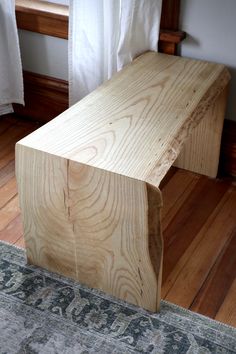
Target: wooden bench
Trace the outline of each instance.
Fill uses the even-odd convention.
[[[91,287],[100,289],[119,298],[152,311],[157,311],[159,307],[162,266],[163,244],[161,230],[161,218],[162,196],[158,186],[175,160],[178,166],[213,177],[217,174],[222,126],[225,112],[226,88],[229,81],[229,73],[223,65],[150,52],[141,56],[96,90],[52,121],[17,143],[16,148],[17,176],[28,262],[73,278]]]

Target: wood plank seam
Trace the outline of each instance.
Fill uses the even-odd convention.
[[[210,274],[210,270],[214,267],[215,260],[219,258],[219,252],[227,243],[229,238],[231,237],[232,231],[231,229],[225,231],[227,233],[223,239],[220,235],[217,235],[215,242],[221,243],[221,247],[217,249],[217,253],[211,255],[210,251],[206,250],[205,242],[204,241],[207,237],[208,233],[211,232],[211,237],[213,238],[214,233],[209,230],[213,230],[214,225],[219,221],[222,214],[222,210],[224,210],[226,205],[226,211],[230,200],[232,201],[232,194],[230,188],[223,196],[217,206],[212,212],[209,217],[207,221],[203,226],[198,232],[194,240],[191,244],[186,252],[182,255],[172,275],[171,273],[168,280],[168,277],[163,285],[164,297],[169,301],[173,301],[173,297],[178,301],[177,297],[179,288],[183,283],[183,279],[188,280],[186,274],[191,274],[191,281],[193,287],[195,280],[193,274],[198,275],[198,289],[195,289],[195,291],[199,290],[203,285],[207,278],[208,274]],[[198,255],[201,248],[205,248],[205,259],[203,256],[200,265],[200,269],[194,268],[194,258],[198,259]],[[192,304],[189,302],[189,300],[182,301],[181,306],[188,307]],[[207,260],[208,266],[207,271],[202,274],[201,270]],[[233,221],[231,216],[231,225]],[[228,218],[225,222],[229,222]],[[169,279],[172,279],[170,284]],[[178,283],[178,286],[175,285]]]
[[[203,282],[201,287],[196,294],[196,295],[189,307],[189,309],[194,309],[194,304],[196,303],[198,296],[202,291],[205,285],[211,277],[213,272],[215,272],[215,268],[216,264],[218,264],[220,259],[223,257],[225,252],[232,240],[235,234],[235,228],[231,233],[229,237],[224,244],[220,251],[218,256],[215,260],[212,266],[208,271],[205,278],[204,282]],[[224,298],[225,299],[226,297],[226,292]],[[217,312],[220,308],[220,306],[219,306]]]

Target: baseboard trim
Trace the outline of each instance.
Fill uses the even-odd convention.
[[[36,0],[16,0],[16,15],[17,25],[19,29],[30,31],[65,39],[68,39],[69,6],[67,6]],[[158,47],[159,51],[168,54],[176,55],[177,51],[177,45],[186,37],[186,33],[178,30],[178,23],[180,7],[180,0],[163,0],[159,40]]]
[[[25,102],[25,106],[14,104],[14,109],[17,114],[41,122],[47,122],[54,118],[68,108],[68,82],[63,80],[51,77],[30,72],[24,71],[24,82]]]

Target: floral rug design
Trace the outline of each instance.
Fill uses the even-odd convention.
[[[45,354],[49,353],[84,354],[95,353],[107,354],[148,353],[157,354],[161,353],[198,354],[216,353],[223,354],[236,353],[236,329],[219,323],[166,302],[162,301],[160,314],[153,314],[134,306],[125,303],[96,290],[90,289],[71,280],[49,272],[37,267],[26,265],[24,250],[0,242],[0,354],[21,354],[36,353]]]

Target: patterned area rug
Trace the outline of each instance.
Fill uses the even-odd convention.
[[[153,314],[110,297],[100,292],[82,286],[68,279],[25,264],[25,256],[24,251],[0,242],[0,354],[33,353],[51,354],[58,353],[77,354],[100,353],[104,354],[149,353],[186,353],[190,354],[223,353],[236,353],[236,329],[232,328],[163,301],[161,305],[161,310],[159,314]]]

